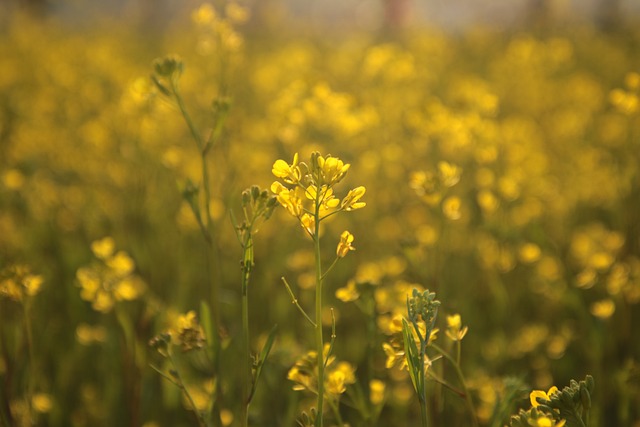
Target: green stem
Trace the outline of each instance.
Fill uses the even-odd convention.
[[[315,423],[315,427],[322,427],[323,423],[324,378],[323,334],[322,327],[322,273],[319,230],[320,231],[319,203],[317,200],[314,219],[315,223],[314,241],[316,274],[316,289],[315,314],[316,318],[315,325],[315,334],[317,357],[318,381],[317,410],[317,417]]]
[[[336,419],[338,426],[342,427],[344,426],[344,422],[342,418],[339,410],[339,406],[334,401],[330,400],[328,402]]]
[[[426,345],[426,341],[421,338],[420,334],[418,329],[417,331],[420,338],[420,362],[421,364],[419,374],[419,378],[418,383],[421,387],[419,398],[421,413],[421,425],[424,427],[428,427],[427,404],[426,388],[425,371]]]
[[[251,371],[249,327],[248,287],[250,278],[251,266],[253,261],[252,252],[252,241],[249,228],[247,231],[247,236],[243,245],[244,253],[242,271],[243,269],[242,282],[242,328],[243,332],[242,337],[245,361],[243,368],[242,413],[242,427],[248,427],[250,399],[249,392],[251,377]]]
[[[218,331],[220,327],[219,284],[217,280],[214,280],[211,262],[214,259],[215,249],[213,242],[213,222],[211,217],[210,204],[211,193],[209,179],[209,172],[206,157],[212,143],[205,144],[200,133],[197,129],[188,111],[181,95],[177,81],[172,81],[172,90],[178,106],[183,117],[197,146],[201,161],[202,182],[204,193],[205,227],[201,227],[202,233],[207,245],[206,249],[207,273],[209,280],[211,296],[211,308],[213,320],[213,330]],[[216,425],[219,424],[220,417],[219,412],[219,403],[222,392],[221,382],[218,377],[215,382],[216,386],[215,397],[215,401],[212,407],[212,414]],[[220,348],[219,343],[213,345],[214,372],[219,376],[220,370]]]
[[[452,357],[440,347],[434,343],[430,345],[450,362],[453,366],[455,370],[464,392],[466,404],[471,417],[473,427],[478,427],[478,421],[477,421],[475,408],[468,388],[463,374],[460,366],[453,357]]]
[[[27,404],[27,409],[30,422],[34,422],[32,402],[35,388],[34,384],[35,372],[35,366],[33,346],[33,339],[31,321],[29,316],[30,306],[30,301],[28,296],[23,309],[25,326],[27,341],[27,346],[29,366],[29,370],[27,382],[27,394],[26,398]]]
[[[199,427],[207,427],[204,419],[202,415],[198,409],[193,398],[190,393],[188,389],[185,385],[180,374],[179,369],[174,359],[171,351],[169,350],[167,354],[170,362],[173,369],[172,373],[175,377],[176,381],[172,381],[180,388],[187,398],[196,416],[198,423]],[[162,375],[166,378],[169,378],[165,375]]]
[[[282,278],[281,278],[288,292],[292,299],[292,303],[296,306],[305,318],[311,323],[314,328],[316,327],[316,324],[300,305],[297,298],[296,297],[287,281],[283,276]]]

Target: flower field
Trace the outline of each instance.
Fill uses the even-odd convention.
[[[422,28],[392,34],[344,32],[320,35],[283,26],[267,30],[251,25],[249,11],[234,2],[218,8],[204,4],[186,19],[147,33],[133,26],[98,25],[82,29],[15,14],[0,34],[0,426],[492,426],[640,426],[640,31],[604,33],[588,26],[510,31],[471,29],[457,35]]]

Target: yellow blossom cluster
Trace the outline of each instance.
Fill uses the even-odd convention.
[[[342,361],[338,362],[334,355],[329,355],[330,344],[325,344],[324,351],[325,359],[324,388],[326,398],[335,400],[346,391],[347,386],[355,383],[355,370],[353,366],[347,362]],[[287,378],[295,383],[293,390],[305,390],[317,393],[317,353],[314,351],[309,351],[297,361],[288,373]]]
[[[132,301],[138,299],[144,294],[146,286],[143,280],[134,273],[135,263],[125,251],[115,251],[115,242],[111,236],[92,242],[91,248],[96,259],[90,266],[79,268],[76,274],[77,281],[81,291],[80,295],[82,299],[89,302],[96,311],[106,313],[110,312],[118,301]]]

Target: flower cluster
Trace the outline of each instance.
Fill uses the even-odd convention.
[[[24,265],[16,265],[6,269],[0,273],[0,295],[12,300],[22,302],[25,298],[34,296],[40,292],[42,284],[44,280],[42,276],[33,274],[28,266]]]
[[[560,390],[554,385],[546,392],[539,390],[532,391],[529,396],[532,407],[527,411],[521,410],[518,415],[512,417],[510,423],[511,427],[537,426],[542,427],[558,427],[588,424],[589,412],[591,408],[591,394],[594,388],[593,376],[587,375],[584,381],[571,380],[570,385]]]
[[[410,180],[410,187],[430,206],[436,206],[440,203],[442,211],[446,218],[453,220],[461,219],[461,199],[456,195],[447,196],[450,189],[459,183],[462,173],[462,167],[445,161],[440,161],[437,165],[436,171],[417,171],[412,174]]]
[[[310,236],[316,236],[316,226],[323,220],[340,211],[352,211],[363,207],[367,204],[360,199],[365,195],[366,187],[360,186],[350,190],[341,201],[334,193],[334,186],[344,179],[350,166],[338,158],[330,155],[324,157],[315,151],[311,156],[309,164],[300,162],[297,152],[291,164],[279,159],[273,164],[272,173],[283,182],[275,181],[271,187],[272,192],[276,194],[278,202],[286,209],[288,213],[297,218],[301,225]],[[342,245],[338,247],[338,256],[343,256],[353,248],[349,245],[353,240],[353,236],[346,232],[342,236]]]
[[[145,291],[146,286],[142,279],[134,273],[135,264],[132,258],[124,251],[115,252],[115,243],[111,236],[92,242],[91,249],[97,259],[89,266],[78,269],[76,277],[81,290],[80,295],[83,300],[91,302],[93,308],[97,311],[104,313],[110,312],[117,301],[130,301],[138,299]]]
[[[355,383],[355,370],[352,365],[347,362],[336,362],[335,356],[329,356],[330,345],[325,343],[324,350],[325,369],[324,376],[324,387],[325,397],[331,399],[335,399],[346,391],[347,385]],[[292,389],[301,391],[306,390],[317,393],[317,383],[318,379],[317,366],[317,353],[314,351],[309,351],[297,361],[288,373],[288,379],[295,383]]]
[[[206,342],[204,330],[198,322],[195,311],[190,311],[176,318],[173,326],[164,331],[150,340],[149,345],[154,348],[162,355],[166,357],[169,353],[169,345],[179,346],[183,352],[187,352],[203,348]]]

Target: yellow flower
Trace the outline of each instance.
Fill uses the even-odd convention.
[[[354,240],[354,236],[350,232],[345,230],[341,235],[341,239],[338,244],[336,253],[338,257],[342,258],[346,256],[349,251],[352,251],[356,249],[351,245]]]
[[[541,256],[541,250],[539,246],[533,243],[524,243],[519,249],[519,258],[522,262],[526,264],[530,264],[539,260]]]
[[[28,296],[35,296],[40,290],[42,284],[44,280],[42,276],[38,275],[33,275],[29,274],[23,278],[23,285]]]
[[[114,252],[115,246],[115,242],[113,238],[109,237],[105,237],[105,238],[92,242],[91,249],[95,256],[100,259],[106,259],[112,256]]]
[[[140,278],[133,276],[129,276],[122,280],[117,283],[114,287],[113,292],[116,299],[119,300],[131,301],[136,299],[143,293],[144,289],[144,284]]]
[[[448,327],[445,333],[451,340],[456,341],[461,341],[464,337],[468,331],[468,326],[462,327],[460,314],[455,314],[451,316],[447,316],[447,323]]]
[[[329,155],[326,159],[318,154],[317,159],[317,165],[321,175],[322,180],[321,184],[326,184],[332,186],[342,180],[350,167],[350,164],[344,164],[344,162],[338,158]]]
[[[344,393],[346,390],[346,385],[355,383],[355,376],[353,367],[347,362],[339,362],[335,369],[329,372],[325,381],[328,393],[336,395]]]
[[[302,199],[303,195],[300,193],[304,191],[299,187],[292,189],[288,189],[278,182],[274,182],[271,186],[271,190],[276,196],[278,202],[293,216],[299,218],[304,211]]]
[[[32,398],[32,403],[33,407],[37,412],[42,413],[46,413],[50,412],[53,407],[53,401],[50,394],[42,393],[35,393]]]
[[[462,171],[460,167],[450,163],[444,161],[440,161],[437,166],[438,170],[438,175],[442,183],[446,187],[452,187],[458,183],[460,179]]]
[[[113,270],[119,275],[127,275],[133,272],[135,267],[135,263],[127,253],[123,251],[120,251],[113,256],[107,259],[106,262],[107,266]]]
[[[370,400],[373,405],[379,405],[384,401],[386,385],[383,381],[376,379],[372,379],[370,382]]]
[[[346,196],[343,200],[341,204],[341,209],[345,211],[350,211],[362,208],[366,206],[366,202],[358,202],[362,198],[366,191],[366,188],[363,186],[359,186],[354,189],[350,190]]]
[[[207,3],[205,3],[192,13],[192,19],[196,24],[201,25],[207,25],[212,23],[216,19],[216,15],[215,11],[211,5]]]
[[[385,364],[386,369],[390,369],[398,364],[398,362],[404,362],[404,358],[405,354],[403,350],[397,349],[390,344],[386,342],[382,344],[383,350],[387,357]]]
[[[238,23],[243,23],[247,21],[249,17],[249,13],[247,8],[243,7],[236,3],[229,3],[226,7],[225,11],[227,17],[231,22]]]
[[[566,424],[566,420],[562,420],[556,423],[555,420],[547,416],[545,416],[535,419],[531,419],[529,420],[529,424],[533,427],[562,427]]]
[[[318,187],[314,185],[310,185],[305,191],[305,195],[307,199],[319,203],[319,211],[321,219],[327,212],[335,208],[340,204],[340,200],[336,198],[333,193],[333,189],[325,185],[321,186],[319,195],[318,192]]]
[[[186,352],[195,349],[199,349],[203,347],[206,342],[203,329],[198,322],[194,311],[190,311],[185,314],[179,316],[176,322],[176,326],[174,330],[170,331],[172,336],[174,336],[177,342],[175,342],[181,346],[183,351]]]
[[[456,220],[460,219],[462,215],[461,212],[461,201],[459,197],[455,196],[451,196],[444,200],[442,206],[442,210],[446,218],[452,220]]]
[[[337,289],[335,295],[340,301],[347,302],[354,301],[358,299],[360,295],[357,289],[355,281],[352,280],[347,283],[348,286]]]
[[[25,296],[34,296],[38,294],[44,281],[43,276],[31,274],[29,266],[23,265],[16,265],[0,273],[3,275],[8,273],[9,277],[1,281],[0,282],[0,295],[19,302],[23,300]]]
[[[591,314],[601,319],[607,319],[611,317],[615,311],[615,304],[613,300],[609,299],[603,299],[592,304],[590,310]]]
[[[300,218],[300,222],[303,228],[311,235],[315,235],[315,220],[313,216],[307,213],[304,213]]]
[[[298,152],[294,156],[292,164],[290,165],[285,161],[280,159],[276,161],[273,165],[272,169],[272,173],[278,178],[282,178],[285,183],[296,184],[300,181],[301,177],[301,173],[300,169],[298,165]]]
[[[132,258],[124,251],[120,251],[112,256],[113,246],[109,237],[92,243],[92,249],[97,258],[103,262],[94,262],[91,266],[79,268],[76,273],[76,278],[81,289],[79,294],[83,300],[91,302],[93,308],[97,311],[105,313],[111,311],[116,301],[130,301],[138,298],[145,292],[145,285],[141,278],[133,274],[135,264]]]
[[[530,401],[533,407],[536,407],[540,405],[540,403],[538,403],[537,398],[540,398],[546,400],[550,400],[551,396],[558,392],[558,388],[556,386],[552,386],[546,393],[544,391],[540,390],[535,390],[530,393]]]

